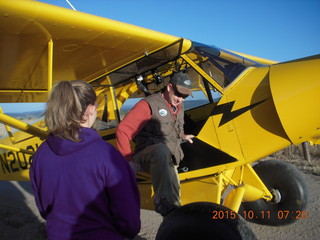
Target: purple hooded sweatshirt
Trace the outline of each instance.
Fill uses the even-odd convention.
[[[46,221],[48,240],[83,239],[102,240],[110,239],[115,240],[127,238],[132,238],[137,235],[140,229],[140,197],[135,175],[129,164],[113,146],[103,140],[95,130],[88,128],[81,128],[80,133],[81,142],[76,142],[56,137],[50,134],[47,140],[43,142],[34,155],[30,173],[30,178],[36,203],[41,215]]]

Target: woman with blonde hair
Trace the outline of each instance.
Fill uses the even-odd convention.
[[[46,221],[46,227],[49,240],[80,239],[111,239],[115,240],[119,239],[132,238],[137,235],[140,229],[140,197],[134,173],[128,163],[112,145],[104,141],[96,131],[91,128],[97,116],[95,103],[96,95],[92,87],[84,81],[75,80],[73,81],[62,81],[56,84],[50,95],[46,106],[45,117],[45,123],[50,133],[46,141],[44,141],[34,155],[30,171],[30,178],[37,206],[41,215]]]

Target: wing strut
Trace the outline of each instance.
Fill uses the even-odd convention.
[[[48,94],[49,94],[52,88],[53,69],[53,42],[51,38],[50,39],[48,43],[48,88],[47,86],[48,90]]]
[[[38,137],[41,139],[45,139],[47,137],[48,133],[45,131],[41,130],[41,129],[14,118],[2,113],[0,113],[0,123],[7,124],[14,128],[18,129],[25,132]]]

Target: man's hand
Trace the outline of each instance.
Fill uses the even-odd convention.
[[[185,135],[185,140],[190,143],[192,144],[193,142],[192,138],[196,137],[195,136],[190,134],[189,135]]]

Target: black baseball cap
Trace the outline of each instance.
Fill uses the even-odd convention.
[[[182,72],[177,72],[179,73],[175,73],[171,78],[170,83],[174,85],[175,85],[176,88],[178,92],[184,95],[191,95],[192,97],[192,82],[187,74]]]

